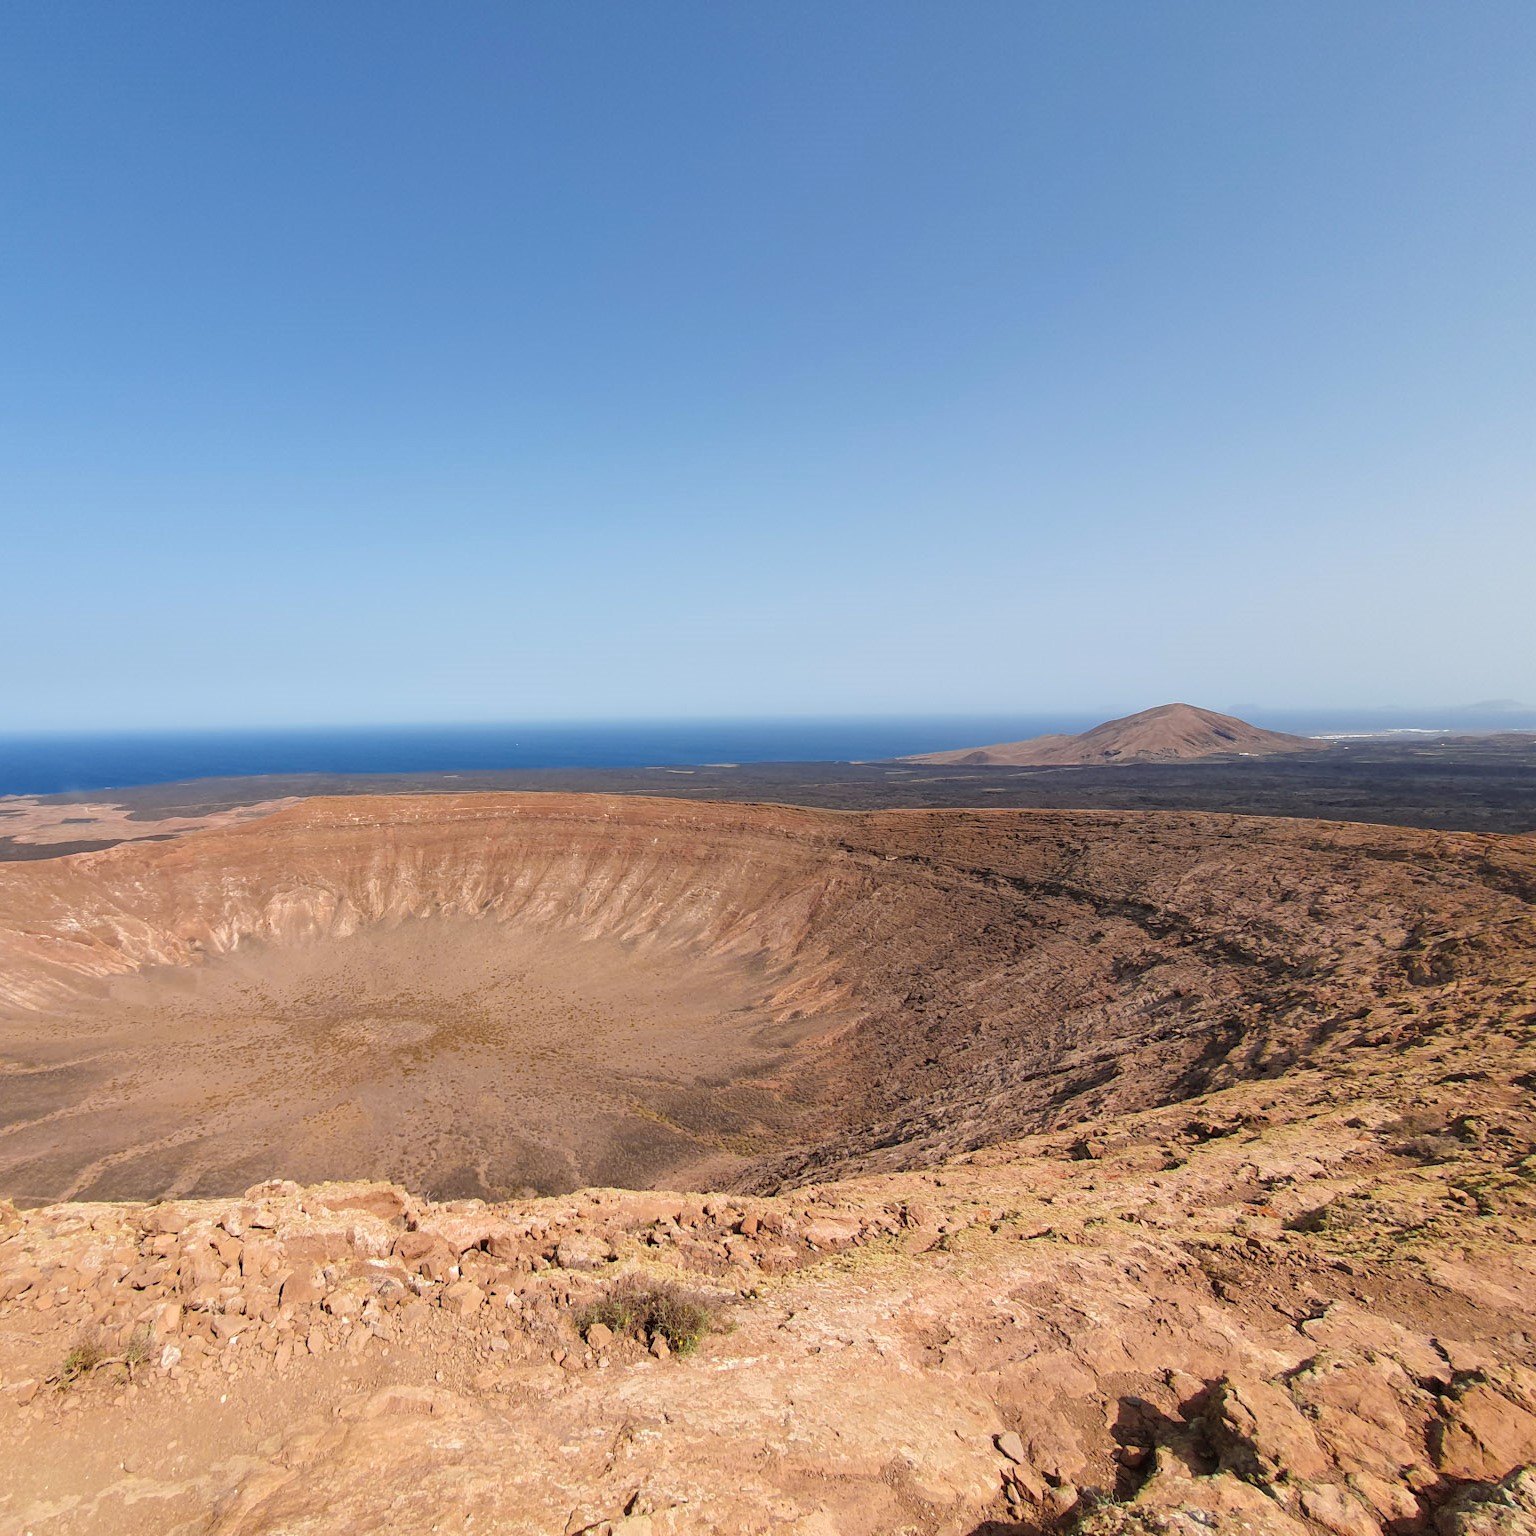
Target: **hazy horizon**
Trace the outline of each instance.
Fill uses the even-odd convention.
[[[390,0],[239,8],[60,0],[0,18],[0,501],[8,579],[0,612],[0,733],[571,721],[1127,712],[1177,698],[1229,711],[1447,708],[1395,700],[1536,699],[1536,215],[1536,8],[1495,0],[1470,8],[1325,3],[1015,6],[983,0],[938,8],[910,0],[431,9]]]
[[[1492,722],[1508,717],[1531,721],[1514,729],[1536,728],[1536,705],[1513,699],[1479,699],[1468,703],[1448,702],[1325,705],[1287,704],[1283,705],[1212,703],[1182,698],[1146,703],[1049,709],[999,706],[981,710],[824,711],[746,714],[564,715],[470,718],[396,718],[231,722],[215,724],[149,722],[127,726],[47,727],[0,730],[0,740],[21,740],[34,737],[142,737],[340,734],[349,732],[615,728],[718,726],[755,726],[929,721],[966,723],[981,720],[1060,718],[1101,723],[1177,702],[1263,724],[1312,718],[1322,721],[1395,719],[1474,716]]]

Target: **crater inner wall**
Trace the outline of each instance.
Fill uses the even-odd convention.
[[[312,800],[242,826],[0,870],[0,1191],[29,1199],[231,1192],[264,1177],[389,1177],[437,1195],[556,1191],[587,1183],[773,1186],[835,1174],[910,1166],[1026,1131],[1183,1098],[1243,1075],[1280,1072],[1311,1058],[1345,1023],[1414,1007],[1424,978],[1468,972],[1465,1007],[1530,970],[1536,850],[1528,839],[1174,813],[910,812],[855,814],[591,796],[467,795]]]

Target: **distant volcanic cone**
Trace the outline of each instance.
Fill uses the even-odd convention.
[[[903,761],[962,766],[1097,766],[1144,762],[1175,762],[1219,756],[1267,756],[1325,749],[1327,744],[1313,739],[1261,729],[1237,718],[1175,702],[1107,722],[1079,735],[1046,735],[1023,741],[918,755]]]

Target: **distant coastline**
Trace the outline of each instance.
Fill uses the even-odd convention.
[[[765,763],[872,762],[1002,740],[1086,729],[1105,717],[1099,711],[1068,713],[584,723],[88,733],[0,734],[0,795],[52,795],[180,781],[290,774],[450,773],[507,770],[678,767]],[[1536,729],[1536,711],[1429,709],[1417,711],[1250,711],[1250,719],[1269,728],[1338,739],[1391,733]]]

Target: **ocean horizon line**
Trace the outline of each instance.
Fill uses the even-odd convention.
[[[554,769],[589,770],[786,762],[870,762],[1083,730],[1107,718],[1103,713],[1078,710],[986,713],[821,715],[482,723],[200,728],[0,733],[0,796],[70,794],[197,779],[311,775],[416,774]],[[1302,734],[1344,736],[1396,731],[1536,729],[1536,712],[1445,710],[1376,709],[1250,710],[1246,717],[1260,726]]]

